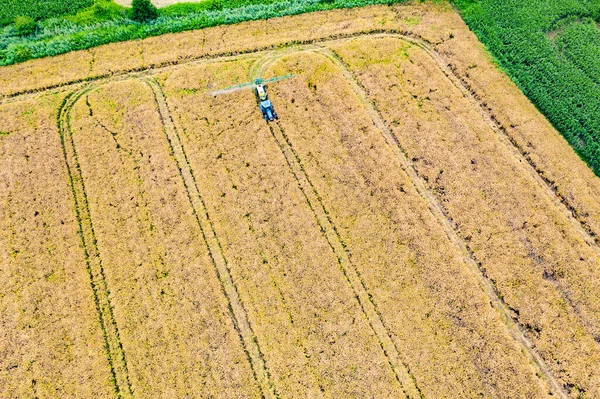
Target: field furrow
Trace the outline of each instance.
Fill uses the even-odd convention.
[[[207,86],[215,89],[245,80],[252,65],[246,61],[185,68],[173,73],[160,76],[176,125],[215,230],[259,344],[278,395],[283,398],[300,397],[405,397],[402,388],[358,300],[330,243],[311,206],[311,201],[303,195],[303,187],[288,164],[285,155],[263,121],[258,118],[256,104],[251,90],[212,98],[201,88]]]
[[[199,191],[187,156],[183,148],[178,134],[176,130],[161,87],[155,80],[151,79],[147,81],[154,93],[166,135],[177,164],[204,239],[209,250],[211,258],[215,266],[224,291],[228,300],[228,304],[231,309],[234,323],[248,355],[255,377],[260,385],[263,396],[270,398],[275,398],[276,394],[264,363],[264,359],[253,331],[248,321],[247,313],[240,300],[237,288],[234,283],[220,244],[214,230],[212,222],[209,216],[203,199]]]
[[[380,344],[405,392],[409,398],[417,398],[422,397],[420,390],[404,364],[396,347],[391,338],[390,333],[384,325],[372,299],[361,278],[351,261],[345,249],[346,245],[341,238],[326,209],[323,204],[319,194],[307,176],[301,161],[281,126],[278,122],[274,127],[269,126],[272,135],[286,159],[287,163],[295,177],[302,192],[315,216],[320,228],[336,256],[345,276],[359,301],[362,309],[369,321],[371,327],[377,336]]]
[[[98,296],[95,279],[91,280],[87,270],[85,249],[81,248],[80,232],[62,148],[56,118],[57,111],[70,101],[63,94],[58,96],[45,96],[38,99],[0,106],[0,125],[6,134],[0,136],[0,281],[0,398],[92,397],[114,397],[114,373],[112,378],[110,352],[108,358],[101,328],[105,314],[97,311]]]
[[[286,71],[303,74],[296,79],[279,83],[271,89],[286,134],[338,231],[350,259],[356,267],[394,341],[425,397],[545,397],[549,385],[536,376],[536,371],[502,319],[502,314],[493,307],[480,284],[478,275],[465,261],[460,251],[453,245],[404,170],[399,158],[386,141],[341,70],[325,57],[311,52],[305,52],[286,57],[271,70],[271,74],[279,75]]]
[[[423,50],[396,39],[379,39],[355,42],[333,47],[355,73],[420,175],[434,194],[482,270],[511,310],[512,316],[522,327],[560,383],[574,397],[584,392],[592,396],[600,395],[600,377],[596,366],[600,358],[600,277],[600,258],[597,251],[565,213],[562,205],[538,180],[528,165],[487,121]],[[389,54],[400,54],[399,60],[390,60]]]
[[[132,392],[137,397],[184,397],[189,395],[203,397],[256,398],[261,396],[242,346],[203,238],[167,140],[152,90],[143,82],[125,81],[104,86],[85,92],[73,108],[71,115],[71,134],[85,188],[97,251],[95,255],[102,263],[107,289],[127,363]]]
[[[101,259],[97,246],[97,241],[89,211],[89,206],[77,153],[74,144],[70,121],[70,113],[73,106],[88,90],[84,89],[77,92],[71,93],[66,99],[58,114],[58,126],[64,158],[74,202],[78,225],[93,294],[105,343],[105,346],[116,393],[119,397],[130,398],[132,394],[125,355],[120,338],[119,330],[115,319]]]

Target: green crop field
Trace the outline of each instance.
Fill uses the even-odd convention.
[[[64,0],[56,1],[34,0],[2,0],[0,3],[0,26],[12,23],[17,16],[28,16],[34,19],[39,19],[51,17],[56,17],[73,13],[80,9],[91,6],[94,0]]]
[[[596,174],[600,174],[600,78],[600,32],[598,25],[600,14],[600,2],[596,0],[480,0],[457,0],[456,3],[468,25],[488,48],[513,80],[561,133],[592,168]]]

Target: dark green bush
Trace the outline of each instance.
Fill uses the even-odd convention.
[[[158,9],[148,0],[133,0],[132,3],[131,15],[131,19],[138,22],[147,22],[155,19],[159,16]]]
[[[14,26],[16,31],[19,36],[27,36],[32,34],[36,31],[37,25],[36,21],[32,18],[27,16],[17,16],[14,21]]]

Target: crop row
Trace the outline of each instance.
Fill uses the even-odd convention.
[[[67,14],[73,13],[77,10],[93,5],[93,0],[65,0],[55,1],[33,0],[3,0],[0,6],[0,27],[10,23],[18,16],[28,16],[34,19],[57,17]]]

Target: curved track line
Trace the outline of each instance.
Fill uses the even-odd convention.
[[[74,202],[79,235],[81,240],[95,304],[103,337],[115,393],[118,398],[130,398],[134,396],[129,377],[125,353],[120,338],[119,330],[114,315],[110,295],[94,230],[80,164],[73,139],[70,117],[70,112],[79,99],[92,89],[88,87],[69,94],[65,99],[59,110],[57,117],[57,124],[60,135],[63,154]]]
[[[509,309],[497,293],[489,281],[484,275],[464,242],[458,235],[439,202],[428,188],[426,183],[418,174],[414,166],[399,142],[385,123],[383,118],[366,92],[357,79],[339,57],[332,50],[324,50],[320,52],[334,62],[345,76],[364,105],[374,124],[384,137],[389,146],[393,149],[397,156],[405,173],[407,174],[420,195],[425,199],[431,212],[442,226],[450,240],[460,252],[473,273],[478,279],[481,286],[493,305],[498,311],[504,320],[505,324],[515,340],[520,343],[525,352],[538,369],[539,373],[545,377],[551,392],[561,398],[567,399],[569,397],[554,377],[550,369],[542,358],[537,352],[529,339],[527,339],[522,329],[512,318]]]
[[[382,319],[371,296],[368,291],[364,282],[349,257],[346,246],[323,203],[319,194],[307,174],[300,158],[294,149],[290,140],[281,126],[278,122],[275,126],[269,124],[270,131],[282,153],[290,170],[296,179],[298,186],[306,200],[323,234],[336,257],[339,265],[350,286],[354,292],[362,311],[379,341],[381,347],[398,381],[401,385],[408,399],[424,398],[407,365],[403,363],[400,353]]]
[[[215,231],[204,201],[201,195],[192,169],[169,110],[165,96],[158,82],[151,78],[144,80],[153,91],[160,116],[164,126],[164,131],[176,162],[195,216],[205,242],[208,248],[210,257],[215,268],[224,294],[228,302],[231,317],[253,372],[256,381],[261,391],[263,398],[270,399],[279,398],[268,371],[264,357],[260,349],[257,338],[250,324],[247,313],[239,294],[238,289],[233,279],[221,245]]]
[[[89,78],[75,80],[38,89],[25,91],[8,95],[0,96],[0,104],[15,101],[46,92],[57,92],[66,87],[81,86],[87,82],[96,81],[117,81],[129,78],[149,76],[188,64],[192,65],[223,61],[231,61],[251,58],[259,54],[276,53],[296,48],[300,50],[308,50],[318,48],[324,48],[327,44],[360,38],[373,37],[393,37],[406,41],[423,49],[437,64],[442,71],[448,78],[478,110],[484,119],[508,147],[517,159],[526,161],[530,168],[528,172],[550,197],[556,206],[567,216],[569,221],[588,245],[600,256],[600,232],[594,231],[580,215],[578,209],[563,195],[559,193],[559,188],[556,183],[543,176],[543,171],[538,170],[537,166],[528,154],[507,132],[468,85],[451,67],[438,52],[431,48],[430,44],[421,37],[412,33],[391,29],[373,29],[342,35],[332,35],[317,39],[292,41],[287,43],[240,51],[236,54],[225,53],[192,57],[182,61],[167,62],[149,67],[145,67]]]
[[[368,29],[352,33],[328,35],[317,39],[295,40],[249,49],[212,54],[204,54],[176,60],[163,62],[148,66],[107,73],[96,76],[76,79],[35,89],[31,89],[4,95],[0,94],[0,104],[37,95],[41,93],[58,91],[62,88],[100,81],[105,82],[122,80],[127,78],[142,77],[159,73],[184,65],[196,65],[214,62],[233,61],[250,58],[254,58],[258,54],[276,52],[295,47],[303,49],[303,47],[341,40],[386,33],[413,37],[412,33],[391,29]],[[422,40],[419,36],[413,35],[416,39]]]
[[[278,53],[295,48],[299,50],[316,50],[324,53],[341,67],[359,95],[361,91],[376,123],[386,137],[399,150],[401,158],[405,159],[406,170],[410,177],[417,179],[414,183],[420,193],[428,202],[433,213],[438,217],[452,241],[460,248],[471,266],[475,265],[485,291],[498,299],[491,301],[502,313],[515,337],[525,347],[527,352],[549,382],[554,391],[561,397],[565,397],[565,393],[554,379],[549,370],[525,336],[519,326],[515,324],[506,305],[499,299],[494,289],[483,275],[466,246],[458,236],[435,198],[429,193],[423,182],[417,183],[420,179],[411,163],[401,149],[380,115],[354,76],[336,55],[325,48],[327,44],[368,37],[391,37],[401,39],[417,46],[426,52],[446,76],[478,110],[481,115],[517,160],[525,160],[526,171],[543,190],[553,203],[566,217],[582,238],[596,253],[600,255],[599,239],[596,234],[578,214],[577,209],[563,196],[558,193],[555,184],[543,176],[534,163],[487,109],[470,88],[431,46],[420,37],[404,32],[382,29],[357,32],[347,35],[331,36],[315,40],[293,42],[283,46],[281,51],[273,50],[274,46],[265,48],[245,51],[233,56],[220,55],[196,57],[179,63],[162,65],[131,71],[125,71],[113,77],[106,75],[91,79],[68,82],[30,93],[15,93],[0,100],[0,104],[10,101],[15,101],[23,97],[49,91],[57,91],[65,87],[80,85],[89,80],[98,81],[109,81],[148,76],[187,64],[199,64],[248,58],[263,53]]]

